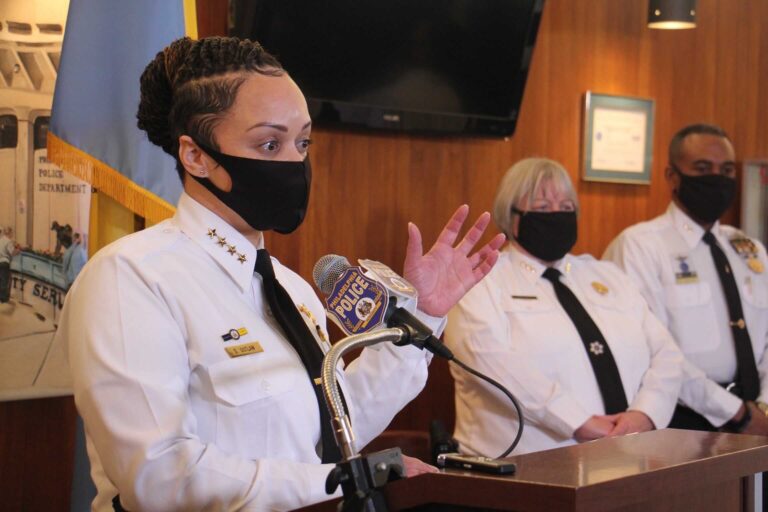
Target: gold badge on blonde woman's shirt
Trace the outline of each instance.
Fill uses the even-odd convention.
[[[601,295],[606,295],[609,291],[608,287],[600,282],[594,281],[591,284],[594,290]]]

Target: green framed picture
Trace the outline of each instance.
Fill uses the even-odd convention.
[[[650,99],[599,94],[588,91],[585,95],[582,180],[634,184],[650,184],[653,147],[654,101]]]

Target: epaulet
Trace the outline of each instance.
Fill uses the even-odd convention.
[[[736,253],[746,261],[748,268],[757,274],[764,272],[765,269],[763,263],[759,260],[758,253],[758,246],[754,241],[741,231],[737,229],[734,229],[734,233],[729,236],[729,241]]]

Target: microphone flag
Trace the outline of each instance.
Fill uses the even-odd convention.
[[[325,298],[327,315],[343,331],[348,335],[358,334],[370,331],[379,327],[384,323],[386,310],[389,303],[389,296],[386,289],[375,281],[365,276],[361,267],[348,267],[340,275],[329,294]]]

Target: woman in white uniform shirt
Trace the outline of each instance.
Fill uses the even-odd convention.
[[[605,437],[666,427],[671,417],[679,391],[681,356],[668,332],[649,310],[641,295],[615,265],[588,257],[568,254],[575,242],[578,201],[567,171],[555,161],[535,158],[520,161],[507,172],[500,185],[494,205],[494,220],[510,241],[490,275],[470,291],[450,313],[445,339],[446,343],[459,359],[504,384],[522,402],[526,423],[521,441],[514,453],[527,453]],[[518,427],[513,406],[503,394],[465,372],[452,370],[456,383],[456,437],[464,452],[494,457],[502,453],[511,442]],[[589,326],[577,326],[563,304],[554,283],[559,280],[560,293],[576,298],[593,322],[592,333],[588,335]]]
[[[309,196],[310,168],[307,154],[311,125],[304,96],[285,71],[256,43],[229,38],[177,41],[158,54],[142,74],[138,123],[152,141],[174,157],[185,188],[174,217],[151,228],[122,239],[99,252],[85,268],[69,292],[57,335],[69,352],[76,403],[85,423],[92,472],[98,491],[93,510],[112,510],[112,499],[119,494],[119,505],[129,510],[287,510],[328,498],[323,486],[332,464],[321,464],[321,422],[317,397],[302,361],[285,334],[280,316],[267,302],[268,267],[285,290],[295,319],[309,336],[311,350],[327,349],[324,309],[307,282],[264,252],[262,230],[294,231],[303,219]],[[428,254],[422,255],[420,233],[411,225],[404,273],[420,291],[419,310],[437,329],[449,308],[492,268],[503,240],[497,238],[473,255],[468,255],[491,219],[484,213],[456,247],[452,246],[467,215],[466,206],[459,209]],[[426,379],[428,356],[413,347],[382,346],[366,350],[339,375],[360,448],[385,428],[395,413],[421,390]],[[405,462],[410,475],[432,469],[411,458]]]

